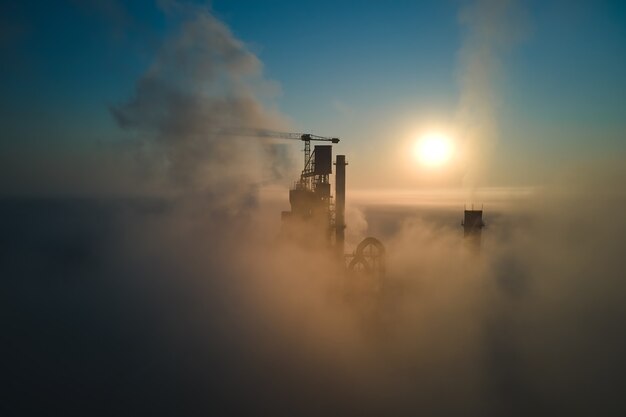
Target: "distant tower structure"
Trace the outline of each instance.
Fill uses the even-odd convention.
[[[471,210],[464,209],[464,219],[462,223],[464,230],[464,238],[470,238],[478,244],[480,243],[482,229],[485,225],[482,218],[483,214],[483,210],[474,210],[472,206]]]
[[[335,243],[338,254],[343,257],[344,253],[345,229],[345,198],[346,176],[346,166],[347,164],[345,155],[336,155],[336,179],[335,183],[336,191],[335,218]]]

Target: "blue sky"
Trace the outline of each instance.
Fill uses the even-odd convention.
[[[209,8],[264,63],[264,76],[281,86],[275,103],[296,130],[344,137],[343,149],[355,163],[355,173],[371,182],[399,153],[410,130],[427,123],[447,124],[455,117],[460,94],[459,75],[463,70],[458,57],[466,34],[459,22],[459,10],[470,2],[444,1],[253,1],[214,0]],[[497,94],[498,158],[490,162],[500,181],[523,184],[539,182],[553,171],[554,158],[577,159],[585,155],[623,152],[626,134],[626,3],[617,1],[531,1],[522,3],[524,36],[499,55],[500,69],[492,84]],[[136,81],[148,69],[160,44],[176,31],[179,22],[165,15],[154,1],[108,2],[94,1],[26,2],[2,6],[0,45],[2,49],[0,115],[3,128],[2,147],[37,146],[54,148],[63,142],[79,147],[124,136],[109,113],[109,107],[130,97]],[[523,172],[530,162],[533,168]]]

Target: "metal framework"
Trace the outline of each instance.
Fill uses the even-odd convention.
[[[304,165],[299,179],[291,190],[289,195],[292,211],[282,213],[283,219],[289,225],[295,219],[303,220],[314,227],[310,230],[317,231],[310,236],[322,231],[329,243],[332,239],[332,232],[335,228],[336,219],[333,201],[330,188],[330,175],[332,171],[332,152],[330,146],[317,146],[312,150],[310,141],[325,142],[336,144],[341,140],[335,137],[327,137],[306,133],[300,133],[282,132],[263,129],[239,128],[223,128],[215,131],[216,135],[246,136],[253,137],[298,140],[304,142]]]
[[[315,178],[315,161],[313,153],[311,151],[311,141],[328,142],[335,144],[339,143],[340,138],[327,137],[306,133],[300,133],[284,132],[262,129],[240,128],[232,128],[228,129],[221,129],[216,132],[220,134],[238,136],[263,137],[268,138],[275,138],[293,140],[300,140],[304,142],[304,167],[301,174],[300,180],[297,186],[313,191],[316,183],[328,183],[328,175]]]

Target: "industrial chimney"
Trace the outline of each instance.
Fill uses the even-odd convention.
[[[343,257],[344,251],[345,229],[345,171],[346,164],[345,155],[336,155],[336,193],[336,215],[335,219],[336,235],[336,240],[335,238],[337,252]]]

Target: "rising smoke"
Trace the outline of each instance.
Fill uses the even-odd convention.
[[[526,31],[523,11],[516,0],[477,0],[466,5],[459,14],[459,21],[464,30],[461,49],[459,53],[460,69],[459,73],[460,95],[457,118],[457,130],[462,141],[460,149],[465,166],[466,173],[463,184],[472,188],[484,185],[489,162],[492,157],[500,134],[497,121],[500,98],[497,93],[499,84],[502,80],[502,59],[514,44],[520,41]]]
[[[254,139],[220,135],[217,131],[224,128],[253,128],[280,129],[286,126],[285,118],[268,104],[276,87],[263,77],[261,63],[228,28],[209,13],[205,8],[172,2],[165,2],[167,12],[172,18],[183,19],[179,31],[164,43],[151,66],[137,83],[133,97],[125,103],[112,107],[111,112],[120,126],[135,133],[140,146],[141,160],[148,164],[154,175],[161,175],[172,182],[174,187],[210,193],[215,204],[231,204],[230,198],[239,198],[248,193],[249,187],[258,183],[254,178],[275,179],[270,176],[283,174],[289,161],[278,146],[259,138]]]

